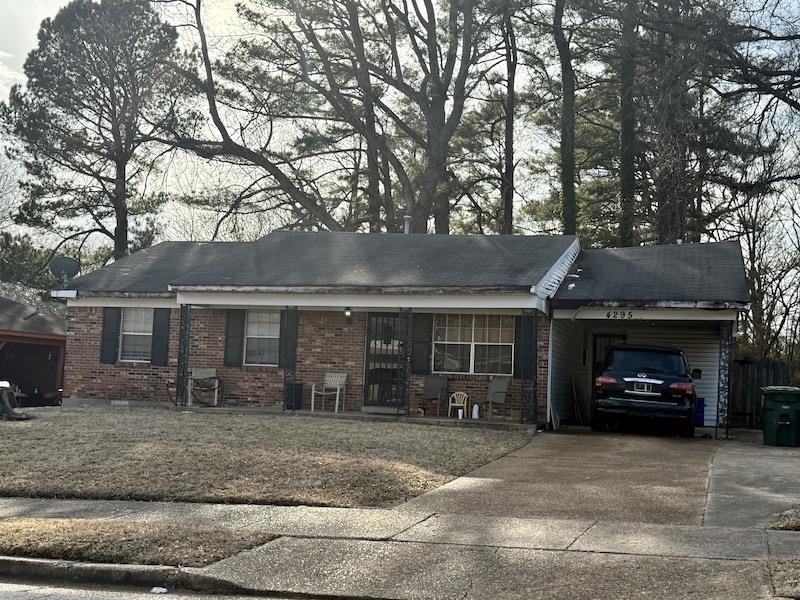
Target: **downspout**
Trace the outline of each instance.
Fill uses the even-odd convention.
[[[189,402],[187,395],[188,381],[188,373],[189,351],[191,316],[191,306],[183,304],[180,307],[179,342],[178,351],[176,386],[176,404],[180,406],[187,406]]]

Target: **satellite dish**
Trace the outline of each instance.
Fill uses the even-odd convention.
[[[66,287],[67,281],[76,275],[80,270],[80,263],[76,260],[70,257],[64,256],[56,256],[48,264],[50,270],[62,283]]]

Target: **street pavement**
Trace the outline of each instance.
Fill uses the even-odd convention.
[[[84,585],[78,586],[70,586],[62,584],[43,584],[39,582],[11,581],[0,579],[0,600],[152,600],[161,596],[151,593],[151,589],[138,589],[110,588]],[[230,596],[181,593],[171,592],[163,596],[167,600],[252,600],[251,596]]]

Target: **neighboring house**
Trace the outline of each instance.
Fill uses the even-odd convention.
[[[0,380],[6,380],[17,386],[22,393],[18,400],[23,405],[40,404],[57,400],[59,396],[58,391],[63,386],[63,380],[66,334],[66,320],[42,306],[30,306],[36,301],[30,291],[19,286],[0,284]]]
[[[326,372],[347,373],[346,410],[435,415],[437,401],[421,397],[426,374],[446,374],[449,392],[466,391],[474,402],[483,403],[491,377],[511,377],[507,401],[494,412],[516,419],[567,421],[589,396],[593,364],[606,346],[619,339],[669,341],[685,348],[690,361],[702,370],[708,424],[716,423],[718,397],[724,415],[731,342],[739,311],[748,308],[747,284],[740,250],[737,243],[703,244],[583,251],[576,236],[471,236],[277,232],[251,243],[164,242],[78,279],[53,295],[67,298],[69,312],[65,392],[77,401],[168,401],[184,395],[186,377],[193,367],[215,368],[223,383],[224,403],[229,405],[278,406],[293,383],[304,383],[304,409],[309,407],[311,383],[320,384]]]

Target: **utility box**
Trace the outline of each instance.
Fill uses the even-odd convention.
[[[784,386],[769,386],[761,389],[762,395],[762,427],[764,444],[772,446],[800,447],[800,388]]]

